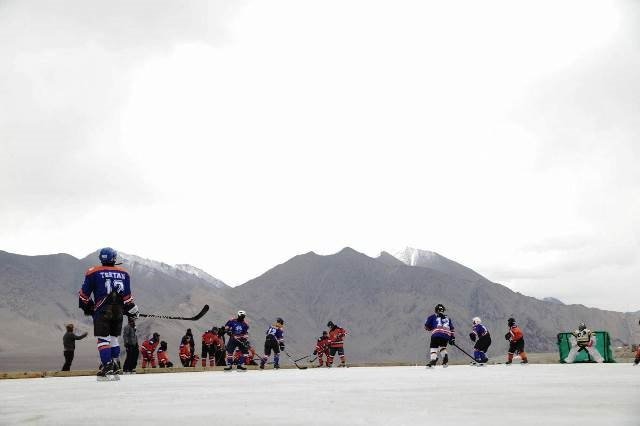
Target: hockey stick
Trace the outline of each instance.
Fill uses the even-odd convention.
[[[295,362],[296,360],[296,362],[310,357],[314,355],[307,355],[305,356],[304,356],[300,358],[294,360]]]
[[[177,320],[181,320],[196,321],[203,317],[207,313],[210,305],[206,304],[199,313],[191,317],[173,316],[158,314],[139,314],[140,317],[155,318],[166,319]]]
[[[475,358],[472,356],[467,352],[454,343],[451,345],[457,348],[466,355],[470,358],[475,362],[476,362]]]
[[[306,366],[301,366],[297,364],[297,361],[292,358],[290,354],[286,351],[284,351],[285,355],[291,360],[298,369],[303,370],[309,368]]]

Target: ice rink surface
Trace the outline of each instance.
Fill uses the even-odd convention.
[[[214,424],[227,426],[238,425],[470,425],[640,425],[640,368],[625,364],[589,364],[559,365],[496,365],[483,367],[455,366],[428,371],[423,367],[384,367],[249,371],[245,373],[201,372],[123,376],[119,382],[96,382],[95,376],[0,380],[0,424],[79,425],[83,424],[134,425]]]

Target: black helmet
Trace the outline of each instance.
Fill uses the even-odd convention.
[[[160,344],[160,348],[164,350],[168,349],[167,348],[167,342],[165,341],[161,341]]]
[[[578,329],[581,331],[585,330],[586,328],[586,324],[584,322],[580,322]]]
[[[515,325],[515,319],[511,317],[511,318],[508,319],[508,326],[510,327],[514,325]]]
[[[276,323],[283,325],[284,325],[284,320],[282,318],[279,317],[276,319]]]
[[[156,332],[155,331],[152,335],[152,339],[157,341],[159,339],[160,335]]]
[[[443,304],[437,304],[434,309],[435,313],[444,313],[446,310]]]
[[[331,321],[330,320],[327,324],[327,327],[333,327],[336,325]]]

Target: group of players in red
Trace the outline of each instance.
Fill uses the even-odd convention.
[[[187,330],[181,341],[179,349],[179,358],[183,367],[197,367],[200,360],[202,367],[225,366],[225,348],[224,329],[215,326],[203,333],[201,341],[202,347],[201,356],[195,354],[194,341],[191,329]],[[344,352],[344,339],[347,334],[346,330],[329,321],[327,325],[330,331],[323,331],[322,335],[317,340],[313,353],[317,358],[319,367],[331,367],[337,353],[340,359],[339,367],[346,367],[346,358]],[[155,332],[139,346],[142,359],[141,368],[152,367],[169,368],[175,366],[170,360],[166,341],[161,341],[159,333]],[[245,360],[245,365],[258,365],[260,358],[256,353],[255,347],[251,346]],[[233,355],[235,362],[241,354],[237,353]]]

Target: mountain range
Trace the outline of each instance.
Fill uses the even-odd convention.
[[[168,342],[172,358],[177,359],[178,344],[187,327],[192,328],[199,349],[199,335],[213,325],[221,325],[239,309],[247,311],[251,340],[260,352],[264,341],[264,330],[277,316],[285,319],[286,340],[289,351],[304,354],[313,350],[316,338],[331,320],[350,331],[346,341],[347,358],[355,362],[396,361],[424,363],[428,339],[422,325],[437,303],[444,304],[457,329],[458,344],[470,351],[472,346],[467,337],[473,316],[480,316],[494,337],[489,356],[504,356],[508,343],[501,337],[507,330],[506,319],[514,316],[524,330],[527,350],[534,352],[552,352],[556,350],[556,333],[574,328],[583,320],[593,329],[609,331],[615,345],[635,343],[638,338],[637,314],[608,311],[577,305],[566,305],[556,299],[540,300],[520,294],[491,281],[463,265],[432,252],[408,248],[393,254],[383,252],[377,257],[370,257],[347,247],[336,254],[324,256],[311,252],[296,256],[242,285],[232,288],[208,273],[189,265],[171,265],[122,253],[123,266],[131,272],[133,293],[142,312],[186,315],[197,313],[205,303],[211,306],[210,312],[198,322],[139,318],[138,333],[142,337],[156,331]],[[67,254],[26,256],[0,251],[0,319],[5,326],[0,329],[0,371],[58,369],[62,363],[62,338],[65,323],[73,322],[77,329],[92,332],[91,321],[77,307],[77,294],[86,269],[97,262],[97,252],[79,260]],[[94,337],[78,341],[73,368],[95,368],[97,359]],[[453,358],[464,357],[454,348],[449,351]]]

